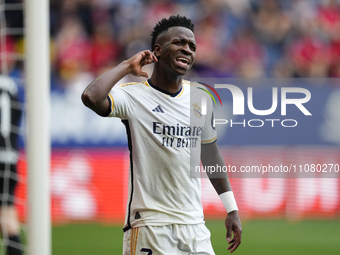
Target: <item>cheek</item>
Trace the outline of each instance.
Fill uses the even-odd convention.
[[[162,53],[161,51],[161,56],[164,58],[169,59],[171,57],[171,53],[167,48],[165,51],[164,49]]]
[[[194,63],[196,58],[196,54],[194,52],[192,55],[192,65]]]

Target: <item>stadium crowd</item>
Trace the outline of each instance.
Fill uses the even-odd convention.
[[[195,32],[198,50],[196,62],[190,76],[217,77],[340,77],[340,0],[204,0],[200,1],[190,0],[50,0],[50,7],[52,87],[55,89],[68,87],[78,83],[86,84],[97,76],[140,50],[150,49],[150,32],[157,20],[177,13],[188,16],[195,24]],[[23,53],[23,36],[14,36],[8,40],[7,50]],[[21,15],[6,15],[8,26],[16,27],[23,20]],[[13,2],[23,2],[18,0]]]

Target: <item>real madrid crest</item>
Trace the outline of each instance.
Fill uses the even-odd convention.
[[[194,109],[193,107],[194,114],[197,116],[195,117],[201,118],[202,116],[201,109],[198,105],[197,103],[193,103],[193,104]]]

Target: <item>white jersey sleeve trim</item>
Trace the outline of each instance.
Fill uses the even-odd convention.
[[[200,142],[206,144],[211,143],[217,140],[217,136],[212,139],[203,141],[203,140]]]

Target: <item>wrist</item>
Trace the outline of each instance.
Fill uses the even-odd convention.
[[[233,191],[228,191],[219,195],[220,198],[224,206],[227,211],[227,213],[229,213],[233,211],[238,211],[238,209],[236,201],[234,197]]]
[[[120,64],[124,73],[124,76],[131,73],[133,71],[133,67],[131,63],[130,64],[129,60],[125,60],[120,63]]]
[[[238,215],[238,210],[232,210],[234,211],[230,211],[230,212],[226,214],[229,216],[233,215],[234,216]]]

